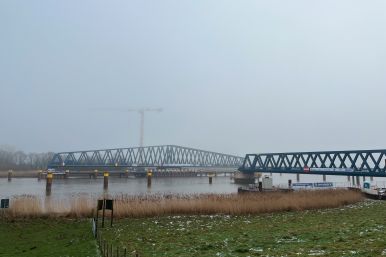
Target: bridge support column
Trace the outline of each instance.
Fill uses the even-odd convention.
[[[372,182],[373,182],[374,179],[372,175],[370,178],[371,183]]]
[[[150,188],[152,183],[152,172],[153,171],[149,170],[147,172],[147,187]]]
[[[70,171],[68,170],[66,170],[64,176],[64,177],[66,180],[69,176]]]
[[[10,170],[8,172],[8,181],[10,182],[12,179],[13,172],[14,171]]]
[[[209,180],[209,184],[213,184],[212,183],[213,174],[209,174],[208,176]]]
[[[360,186],[360,177],[358,176],[356,176],[356,180],[357,186]]]
[[[323,182],[326,182],[326,175],[323,175]]]
[[[363,184],[365,182],[366,178],[367,177],[363,176]]]
[[[292,180],[288,180],[288,188],[292,188]]]
[[[39,170],[37,175],[38,181],[40,181],[42,177],[42,170]]]
[[[103,186],[105,190],[108,189],[108,184],[109,176],[109,172],[104,172],[104,186]]]
[[[53,178],[53,174],[50,172],[48,172],[46,178],[46,194],[48,197],[51,193],[52,185]]]
[[[300,174],[296,174],[296,181],[299,182],[300,180]]]
[[[347,181],[350,182],[351,180],[350,181],[350,176],[347,176]]]
[[[355,177],[353,175],[351,179],[352,179],[352,185],[355,186],[356,185],[355,181]]]

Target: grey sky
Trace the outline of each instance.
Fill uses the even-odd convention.
[[[174,144],[242,155],[248,152],[262,152],[375,148],[386,148],[386,1],[295,1],[226,1],[222,0],[168,1],[0,1],[0,144],[9,144],[27,151],[61,151],[136,146],[139,140],[139,114],[98,110],[98,108],[117,108],[164,107],[163,113],[149,113],[146,117],[145,145]]]

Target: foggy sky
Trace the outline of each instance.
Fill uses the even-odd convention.
[[[139,142],[139,115],[123,110],[144,107],[165,109],[160,113],[147,113],[145,123],[145,145],[173,144],[239,155],[247,153],[316,150],[371,149],[386,148],[386,1],[299,1],[246,1],[203,0],[185,1],[13,1],[0,0],[0,145],[7,144],[26,151],[65,151],[137,146]]]

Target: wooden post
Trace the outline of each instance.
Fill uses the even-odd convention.
[[[47,172],[46,181],[46,195],[50,195],[51,194],[52,184],[53,176],[52,172]]]
[[[109,172],[104,172],[104,188],[105,190],[108,189],[108,184],[109,176]]]

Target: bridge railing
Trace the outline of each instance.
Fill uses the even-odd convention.
[[[283,173],[306,173],[311,174],[334,175],[372,176],[377,177],[386,177],[385,167],[386,161],[386,150],[357,150],[355,151],[336,151],[314,152],[273,153],[253,154],[247,154],[244,159],[243,163],[239,170],[243,172],[260,172]]]

